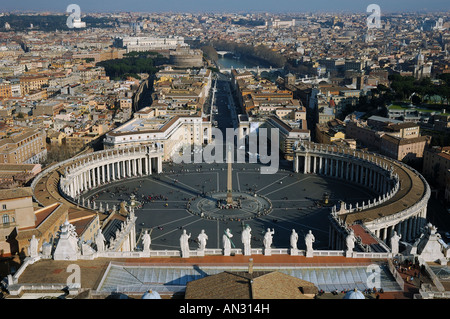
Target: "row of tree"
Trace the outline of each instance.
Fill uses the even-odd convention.
[[[136,78],[139,78],[137,74],[142,73],[154,74],[159,70],[158,66],[167,62],[166,58],[159,54],[154,52],[130,52],[121,59],[115,59],[98,62],[96,66],[101,66],[105,68],[106,75],[113,79],[125,79],[129,76],[132,76]]]
[[[241,43],[232,42],[223,40],[213,40],[206,44],[205,43],[205,47],[211,47],[218,51],[230,51],[245,58],[256,60],[263,64],[267,64],[277,68],[283,68],[286,63],[286,58],[281,54],[273,50],[266,46],[262,45],[254,46]],[[211,51],[209,48],[207,52]]]
[[[398,101],[403,101],[408,100],[414,104],[418,104],[432,102],[433,97],[439,96],[442,104],[445,100],[448,106],[448,101],[450,97],[450,74],[441,74],[439,77],[441,84],[436,84],[428,77],[418,80],[410,76],[402,76],[398,74],[389,75],[389,79],[391,82],[391,88],[394,93],[394,99]]]
[[[366,116],[374,115],[387,116],[386,107],[394,103],[404,104],[405,102],[417,105],[425,105],[432,107],[437,104],[436,101],[439,101],[438,106],[444,103],[449,106],[450,92],[450,74],[442,74],[438,76],[439,83],[435,83],[429,78],[425,78],[418,80],[410,76],[402,76],[398,74],[393,74],[389,76],[390,84],[390,88],[380,84],[376,88],[372,89],[368,95],[361,96],[357,104],[347,106],[340,118],[342,118],[355,111],[367,112]]]

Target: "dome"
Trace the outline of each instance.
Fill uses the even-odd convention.
[[[150,290],[148,290],[148,291],[144,293],[141,299],[161,299],[161,298],[158,292]]]
[[[352,291],[347,292],[343,298],[344,299],[365,299],[364,294],[359,291],[356,288]]]

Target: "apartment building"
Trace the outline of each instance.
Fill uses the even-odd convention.
[[[428,146],[431,140],[429,136],[420,136],[420,129],[415,123],[405,123],[397,121],[394,124],[390,119],[374,116],[365,121],[349,121],[346,125],[346,138],[355,138],[361,147],[366,147],[373,150],[381,152],[381,153],[398,160],[418,160],[422,159],[425,148]]]
[[[27,164],[33,164],[42,162],[47,157],[46,140],[46,134],[43,130],[27,128],[23,128],[23,129],[8,135],[0,140],[0,163]]]
[[[60,111],[64,109],[65,106],[68,106],[64,103],[63,103],[56,101],[44,101],[44,102],[36,104],[36,105],[33,111],[33,115],[36,116],[46,115],[49,116],[56,116]]]
[[[324,123],[316,123],[316,129],[315,134],[316,132],[315,138],[317,143],[326,144],[331,144],[335,141],[341,139],[346,139],[345,130],[345,126],[343,122],[337,119],[335,119]]]
[[[450,145],[445,147],[435,147],[425,150],[423,160],[423,168],[422,173],[430,182],[436,186],[441,188],[445,188],[448,184],[447,177],[448,179],[448,170],[450,170]]]
[[[33,204],[33,194],[31,188],[16,188],[14,189],[10,189],[0,190],[0,213],[1,217],[0,232],[0,255],[7,256],[14,252],[18,252],[18,246],[14,239],[18,232],[18,228],[25,227],[30,227],[35,225],[35,218]]]
[[[83,132],[75,132],[70,135],[65,137],[66,146],[72,151],[78,151],[82,149],[90,143],[99,137],[99,135],[95,133],[90,133],[82,131]]]
[[[424,151],[431,141],[431,136],[421,136],[414,138],[402,138],[394,136],[388,134],[384,134],[381,138],[380,147],[380,152],[390,157],[400,161],[414,161],[422,159]]]
[[[436,130],[443,131],[449,131],[450,129],[450,114],[446,113],[442,113],[444,114],[434,115],[434,127]]]
[[[203,109],[204,104],[211,88],[212,80],[212,71],[207,69],[193,70],[187,70],[183,69],[179,70],[175,70],[170,67],[166,67],[165,69],[158,72],[153,84],[154,92],[152,95],[153,99],[152,107],[166,107],[169,109],[186,109],[199,111]]]
[[[20,77],[20,83],[21,91],[22,95],[25,95],[32,91],[38,90],[42,88],[44,85],[48,85],[49,81],[49,77],[39,76],[24,76]]]
[[[12,97],[12,93],[11,84],[7,83],[0,83],[0,98],[7,98]]]

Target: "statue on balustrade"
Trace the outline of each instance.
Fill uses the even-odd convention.
[[[150,235],[147,230],[146,230],[143,236],[143,250],[144,252],[148,252],[150,251],[151,239]]]
[[[200,234],[199,234],[197,238],[198,240],[199,248],[198,248],[200,251],[204,251],[206,247],[206,242],[207,244],[208,237],[203,229],[202,229]]]
[[[270,228],[268,228],[266,232],[264,237],[263,242],[265,248],[264,253],[266,255],[271,255],[271,246],[273,241],[274,229],[270,230]]]
[[[231,239],[233,236],[230,230],[230,229],[227,228],[222,237],[223,244],[224,250],[224,255],[226,256],[230,256],[231,252],[231,246],[232,244]]]
[[[398,254],[399,252],[399,242],[401,238],[401,235],[398,235],[396,231],[394,231],[394,233],[390,240],[391,246],[391,251],[394,256]]]
[[[95,241],[97,248],[97,252],[101,252],[105,251],[105,238],[103,234],[101,229],[98,229],[95,239]]]
[[[183,229],[183,232],[180,238],[180,242],[181,254],[183,258],[188,258],[189,256],[189,240],[191,236],[191,234],[188,235],[185,229]]]
[[[241,239],[241,240],[244,245],[244,255],[251,255],[251,229],[249,225],[246,225],[246,226],[242,232]]]
[[[290,238],[290,246],[291,250],[297,251],[298,233],[296,233],[295,229],[292,229],[292,232]]]
[[[38,242],[39,242],[37,238],[36,238],[34,234],[33,233],[31,240],[30,238],[29,252],[29,256],[33,258],[38,256]]]
[[[314,241],[315,243],[315,238],[310,229],[308,233],[305,237],[306,251],[306,257],[313,257],[313,251],[314,253],[313,245]]]
[[[265,249],[270,249],[273,241],[274,229],[270,230],[270,228],[268,228],[265,234],[263,241],[264,247],[265,245]]]
[[[351,257],[351,255],[355,246],[355,242],[356,240],[353,229],[351,230],[349,235],[346,238],[346,246],[347,248],[346,253],[346,257]]]

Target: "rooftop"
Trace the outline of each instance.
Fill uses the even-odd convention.
[[[21,198],[27,197],[31,197],[33,196],[33,192],[31,188],[29,187],[24,187],[24,188],[4,189],[0,189],[0,200],[5,200]]]

